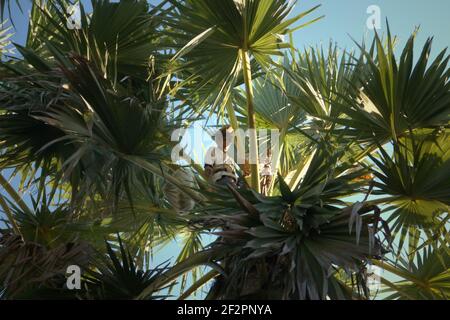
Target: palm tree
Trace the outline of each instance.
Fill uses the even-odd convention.
[[[426,41],[418,58],[414,59],[415,32],[397,56],[394,47],[396,40],[389,31],[384,40],[376,34],[371,45],[358,44],[358,53],[341,52],[336,45],[298,50],[284,37],[318,19],[294,26],[317,7],[291,18],[293,2],[281,0],[167,0],[154,7],[143,0],[123,1],[91,0],[91,12],[81,5],[81,29],[66,29],[68,0],[35,1],[32,6],[26,44],[15,46],[21,57],[12,57],[4,50],[0,68],[0,173],[2,222],[0,230],[0,295],[2,299],[64,298],[73,299],[164,299],[174,294],[175,283],[181,284],[178,299],[186,299],[206,287],[206,299],[369,299],[374,297],[367,284],[371,264],[384,268],[389,275],[380,279],[387,299],[448,299],[450,174],[450,72],[446,50],[431,60],[431,40]],[[211,116],[236,128],[279,130],[280,155],[271,163],[277,173],[264,195],[260,191],[258,161],[253,165],[250,186],[236,189],[209,184],[200,167],[171,162],[171,131]],[[183,240],[183,248],[175,261],[154,266],[152,255],[175,237]],[[83,267],[82,290],[74,294],[65,287],[66,267],[74,264]],[[250,137],[251,156],[258,158],[257,136]],[[5,47],[10,32],[0,28],[0,50]],[[0,1],[0,12],[5,12],[8,1]]]
[[[296,28],[289,27],[316,9],[317,7],[291,18],[286,19],[293,8],[293,3],[286,0],[268,0],[264,1],[246,0],[236,0],[214,1],[200,0],[202,1],[171,1],[176,9],[173,13],[168,15],[171,36],[176,45],[182,48],[174,58],[184,58],[181,62],[177,61],[178,66],[173,68],[172,72],[181,74],[182,81],[179,86],[192,85],[194,90],[189,94],[195,93],[206,85],[211,89],[202,92],[203,99],[214,96],[213,109],[220,98],[222,108],[229,106],[228,102],[231,91],[238,83],[238,77],[242,76],[244,81],[246,106],[246,125],[250,132],[250,158],[254,160],[251,166],[251,185],[255,190],[260,191],[259,172],[259,158],[256,128],[256,120],[252,79],[254,72],[261,68],[266,71],[277,64],[271,58],[275,55],[282,55],[282,49],[290,46],[282,40],[284,36],[317,20],[315,19]],[[238,124],[233,109],[229,107],[227,111],[229,112],[233,127],[237,130]],[[183,77],[183,69],[189,69],[188,75]],[[226,17],[223,21],[220,17]]]

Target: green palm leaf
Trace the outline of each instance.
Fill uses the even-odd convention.
[[[435,59],[431,61],[432,38],[428,39],[416,61],[414,59],[414,50],[415,34],[411,36],[399,57],[395,55],[394,50],[395,40],[391,35],[389,30],[387,38],[387,49],[383,45],[381,39],[376,35],[374,41],[374,47],[369,51],[361,46],[362,53],[361,60],[355,62],[357,66],[360,81],[354,84],[356,90],[361,90],[360,100],[348,99],[338,108],[347,116],[333,119],[338,123],[346,127],[344,133],[357,137],[362,140],[373,141],[374,135],[379,142],[384,142],[390,137],[395,140],[410,129],[416,129],[434,127],[447,124],[450,118],[450,84],[449,80],[450,70],[447,66],[450,58],[444,49]],[[367,60],[367,64],[363,63]]]
[[[281,55],[281,50],[289,45],[283,41],[281,36],[293,31],[289,27],[315,9],[286,20],[293,7],[288,1],[271,0],[259,1],[248,0],[240,2],[231,0],[221,1],[205,1],[186,1],[173,3],[177,10],[169,16],[170,35],[175,41],[175,48],[182,48],[189,45],[189,52],[184,48],[180,65],[171,70],[174,74],[185,69],[196,70],[192,75],[184,79],[186,83],[199,79],[191,91],[195,93],[209,83],[212,91],[206,93],[215,95],[220,92],[220,97],[226,97],[230,90],[236,85],[238,76],[242,73],[242,65],[240,50],[249,50],[260,66],[267,68],[274,63],[270,55]],[[210,30],[207,37],[202,38],[193,47],[191,40],[203,34],[206,30]],[[178,76],[183,78],[181,72]],[[226,20],[221,18],[226,16]]]
[[[426,248],[421,252],[417,252],[413,263],[403,260],[398,264],[394,264],[389,262],[383,263],[378,262],[377,265],[400,280],[392,282],[383,277],[382,282],[386,288],[383,292],[388,294],[385,299],[390,300],[448,300],[450,295],[450,256],[448,250],[441,248],[434,249],[430,248]]]
[[[10,40],[12,36],[11,27],[5,27],[6,23],[2,22],[0,22],[0,58],[5,54],[10,53],[12,52],[10,48],[9,49],[11,42]]]
[[[137,266],[130,252],[125,246],[119,236],[118,240],[119,244],[119,255],[115,252],[110,244],[106,242],[107,256],[99,261],[96,265],[97,270],[89,270],[86,275],[84,280],[87,289],[83,293],[83,298],[87,299],[108,300],[132,300],[139,296],[143,290],[157,280],[166,269],[166,266],[160,265],[153,269],[143,270]],[[155,292],[153,292],[145,297],[146,300],[156,300],[165,298],[166,296],[155,293],[163,288],[156,288]]]
[[[373,172],[376,177],[374,185],[379,190],[374,192],[395,196],[393,200],[386,204],[392,205],[385,210],[391,212],[388,220],[393,223],[392,228],[395,233],[401,233],[399,248],[400,253],[405,238],[408,234],[412,247],[424,230],[428,237],[433,237],[434,232],[447,232],[437,228],[448,214],[450,187],[450,155],[448,145],[448,132],[434,132],[426,131],[419,135],[410,135],[406,138],[400,139],[398,144],[394,144],[393,155],[381,148],[380,158],[374,156],[370,157],[377,167]]]

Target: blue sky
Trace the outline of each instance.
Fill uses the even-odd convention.
[[[319,4],[323,6],[316,11],[326,16],[323,20],[297,32],[295,36],[295,45],[300,48],[306,45],[313,45],[322,43],[327,44],[331,38],[342,47],[350,48],[355,47],[351,38],[360,41],[364,35],[370,39],[374,32],[366,27],[366,22],[369,17],[367,13],[367,8],[372,5],[376,5],[380,8],[383,25],[379,32],[382,33],[386,31],[385,19],[388,18],[392,33],[398,35],[401,41],[405,41],[416,27],[420,25],[421,29],[418,39],[419,43],[423,43],[428,36],[435,36],[435,49],[442,49],[450,45],[450,20],[448,16],[450,9],[450,0],[431,0],[427,1],[419,0],[323,0],[319,1],[313,0],[299,0],[295,11],[300,12]]]
[[[435,52],[450,46],[450,20],[448,16],[450,9],[450,1],[446,0],[351,0],[298,0],[294,14],[299,13],[320,4],[323,6],[310,16],[326,15],[324,19],[295,33],[295,44],[297,48],[301,49],[307,46],[323,44],[328,45],[330,39],[337,43],[341,48],[355,48],[352,38],[359,41],[364,37],[371,39],[373,32],[366,27],[366,22],[369,17],[366,9],[372,5],[376,5],[380,8],[383,25],[379,33],[386,32],[385,19],[388,19],[393,33],[399,36],[400,41],[405,41],[417,25],[422,27],[417,40],[419,44],[424,42],[428,36],[435,36]],[[28,14],[30,6],[30,0],[19,0],[23,9],[23,13],[13,4],[12,9],[12,17],[16,26],[14,41],[21,43],[25,40]],[[82,0],[82,3],[88,4],[91,0]],[[151,0],[152,4],[159,1]]]

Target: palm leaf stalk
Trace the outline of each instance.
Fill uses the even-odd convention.
[[[256,120],[253,99],[254,95],[253,90],[252,78],[252,74],[248,49],[243,49],[241,52],[243,67],[243,71],[245,82],[246,95],[247,105],[247,125],[250,131],[250,138],[249,142],[250,148],[251,172],[251,185],[258,193],[260,192],[259,161],[258,140],[256,128]]]
[[[3,210],[12,226],[15,233],[15,234],[20,235],[21,235],[21,233],[18,225],[4,197],[0,195],[0,206]]]
[[[17,192],[14,189],[8,181],[4,178],[2,174],[0,174],[0,184],[5,190],[9,194],[13,201],[19,205],[22,210],[28,210],[28,207],[23,200],[21,195]],[[18,235],[22,235],[20,229],[6,200],[1,194],[0,196],[0,205],[2,208],[13,228],[14,232]]]
[[[0,184],[10,196],[18,205],[22,210],[29,210],[28,206],[26,204],[23,199],[22,195],[19,194],[3,176],[4,175],[0,174]]]

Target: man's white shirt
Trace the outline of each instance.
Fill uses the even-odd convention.
[[[227,153],[215,146],[209,148],[206,154],[205,159],[205,165],[215,166],[218,165],[228,165],[232,167],[234,169],[236,168],[236,164],[232,158]]]

